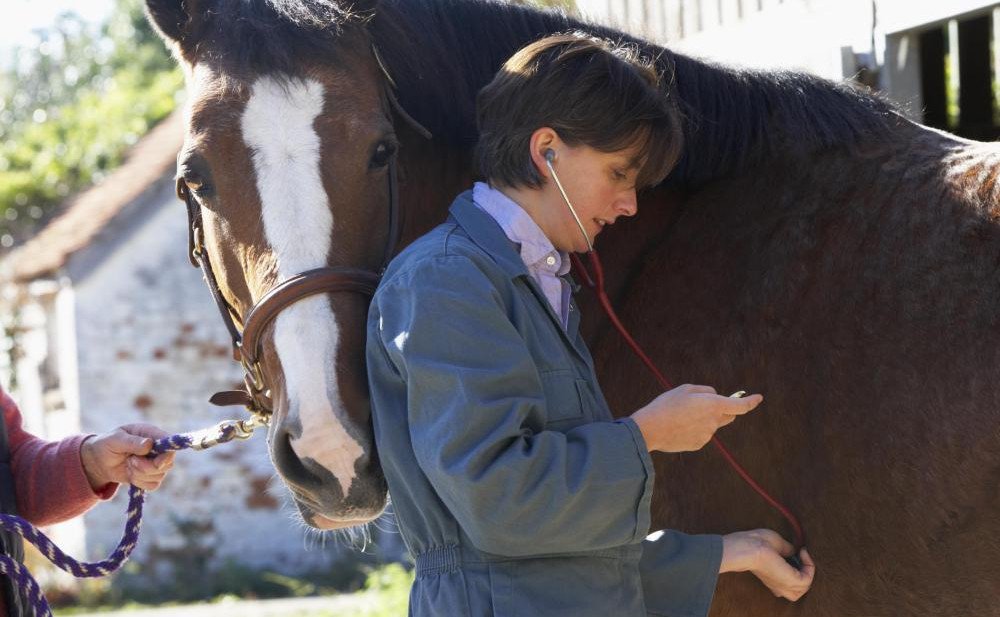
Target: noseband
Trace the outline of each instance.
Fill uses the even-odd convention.
[[[372,296],[398,244],[401,232],[400,210],[398,200],[396,163],[393,157],[388,166],[389,224],[383,260],[378,272],[351,267],[323,267],[296,274],[273,288],[254,304],[243,320],[222,294],[204,243],[204,232],[200,207],[182,177],[177,180],[177,196],[186,203],[189,225],[189,255],[192,265],[200,268],[232,339],[234,359],[240,362],[244,371],[244,386],[242,390],[221,391],[210,397],[210,402],[219,406],[243,405],[255,416],[266,422],[273,412],[270,390],[261,368],[262,336],[267,327],[283,311],[303,299],[319,294],[338,292],[351,292]]]

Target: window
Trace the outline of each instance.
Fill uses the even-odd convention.
[[[920,64],[920,86],[924,109],[923,123],[946,130],[968,138],[989,141],[1000,139],[1000,80],[995,48],[1000,42],[995,41],[998,25],[994,23],[998,10],[991,14],[952,20],[943,25],[927,29],[919,34]]]

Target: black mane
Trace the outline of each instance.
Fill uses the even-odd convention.
[[[829,147],[853,147],[862,140],[885,134],[893,122],[893,106],[875,95],[804,73],[740,70],[691,59],[617,30],[570,18],[564,14],[490,0],[381,0],[369,29],[397,85],[399,98],[405,109],[441,140],[463,147],[471,147],[476,141],[474,94],[491,79],[503,62],[521,46],[546,34],[580,29],[611,39],[638,45],[647,55],[658,58],[666,75],[672,74],[685,122],[685,153],[671,179],[694,186],[775,153],[793,148],[803,153]]]
[[[739,70],[689,58],[620,31],[574,19],[564,14],[491,0],[366,0],[375,10],[356,10],[349,0],[216,0],[201,34],[204,55],[216,55],[230,78],[249,81],[264,73],[295,75],[317,59],[336,64],[344,59],[344,48],[374,42],[397,85],[397,95],[404,108],[442,142],[469,149],[476,142],[475,95],[513,52],[529,42],[550,33],[581,30],[639,46],[647,55],[658,58],[665,75],[672,75],[679,106],[684,116],[685,152],[671,179],[692,186],[755,162],[775,152],[807,152],[829,147],[853,147],[863,139],[885,134],[892,123],[894,107],[874,95],[804,73]]]
[[[363,26],[371,16],[371,12],[355,10],[351,4],[337,0],[214,0],[210,9],[205,11],[205,18],[193,36],[197,43],[195,54],[199,60],[217,64],[222,68],[226,78],[234,83],[252,83],[257,76],[264,74],[284,76],[302,74],[305,67],[319,58],[328,63],[338,63],[344,55],[344,46],[364,42],[365,34]]]

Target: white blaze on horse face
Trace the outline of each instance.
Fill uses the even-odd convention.
[[[327,265],[334,221],[320,172],[320,140],[312,124],[323,108],[324,90],[318,82],[311,80],[280,81],[267,77],[256,81],[242,119],[244,141],[251,150],[262,207],[262,218],[267,239],[276,257],[280,279],[285,280],[298,273]],[[276,319],[274,341],[284,374],[290,413],[297,410],[301,426],[301,435],[290,442],[299,458],[310,458],[327,469],[339,480],[345,499],[355,476],[355,463],[364,453],[364,449],[346,430],[338,414],[344,407],[339,395],[335,366],[339,331],[328,296],[318,295],[299,301],[282,312]]]

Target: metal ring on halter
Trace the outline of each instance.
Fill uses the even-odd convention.
[[[245,376],[247,379],[247,385],[251,386],[255,392],[262,393],[266,386],[260,366],[258,361],[249,362],[245,357],[241,357],[240,362],[244,370]]]
[[[203,254],[203,248],[202,239],[200,231],[200,228],[198,228],[197,233],[193,234],[193,246],[191,250],[191,253],[194,258],[200,260]]]

